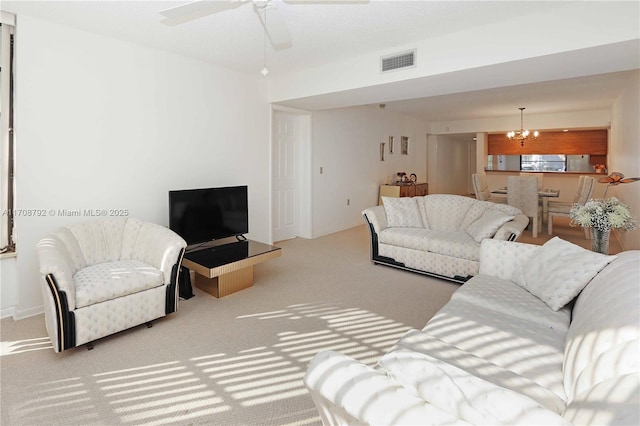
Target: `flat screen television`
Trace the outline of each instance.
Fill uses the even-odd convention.
[[[186,240],[188,245],[192,245],[233,236],[239,236],[248,232],[248,186],[243,186],[179,190],[169,191],[169,228]]]

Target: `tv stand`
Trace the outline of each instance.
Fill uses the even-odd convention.
[[[246,239],[206,248],[184,254],[182,265],[195,273],[195,286],[217,298],[223,297],[252,286],[254,281],[253,266],[281,255],[281,248]]]

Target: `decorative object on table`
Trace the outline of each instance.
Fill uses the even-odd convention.
[[[599,174],[606,173],[606,166],[603,164],[596,164],[594,167],[594,171]]]
[[[401,154],[404,155],[408,155],[408,145],[409,137],[403,136],[401,136]]]
[[[606,194],[610,186],[616,186],[620,184],[634,182],[640,180],[640,177],[629,178],[625,178],[624,174],[617,172],[612,172],[610,175],[604,178],[601,178],[597,181],[600,183],[606,183],[608,184],[604,194],[603,198],[606,197]]]
[[[389,136],[389,153],[392,154],[393,154],[394,144],[394,136]]]
[[[608,199],[591,199],[581,206],[576,204],[570,211],[571,225],[577,224],[586,227],[590,227],[592,231],[592,250],[600,253],[609,254],[609,236],[612,228],[621,228],[626,231],[638,228],[638,223],[634,217],[630,213],[629,207],[621,202],[615,196]]]
[[[385,143],[383,142],[381,143],[380,144],[380,161],[384,161],[384,155]]]
[[[410,181],[415,184],[417,181],[417,175],[415,173],[411,173],[410,176]]]
[[[405,181],[406,179],[406,172],[397,172],[396,177],[396,183],[401,183]]]
[[[539,131],[535,131],[532,133],[528,130],[524,129],[523,122],[523,112],[526,107],[520,107],[521,117],[521,125],[519,131],[511,131],[507,133],[507,137],[511,140],[515,140],[520,142],[521,146],[524,146],[524,142],[532,135],[533,139],[537,139],[539,135]]]

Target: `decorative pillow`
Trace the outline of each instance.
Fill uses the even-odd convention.
[[[617,257],[593,252],[559,238],[555,236],[538,249],[534,255],[524,263],[515,268],[512,279],[516,283],[543,301],[556,312],[576,297],[598,272]]]
[[[387,218],[387,223],[388,227],[424,227],[422,221],[416,200],[410,197],[386,197],[382,197],[383,204]]]
[[[474,239],[476,242],[480,242],[486,238],[492,238],[500,227],[507,222],[513,219],[515,217],[491,208],[485,211],[480,217],[479,219],[469,225],[466,230]]]

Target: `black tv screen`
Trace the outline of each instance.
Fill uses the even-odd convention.
[[[206,242],[214,240],[248,233],[248,186],[235,186],[233,187],[226,187],[182,190],[169,191],[169,227],[183,238],[190,245]]]

